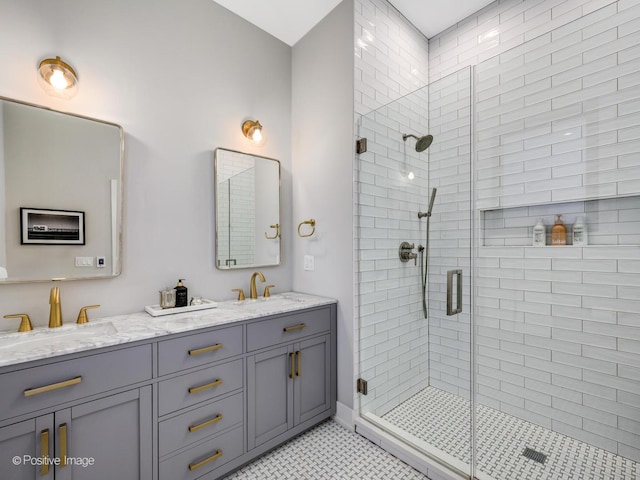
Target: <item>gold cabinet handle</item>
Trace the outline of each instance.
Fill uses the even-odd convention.
[[[191,471],[195,470],[216,459],[222,456],[222,452],[221,450],[217,450],[217,452],[213,455],[197,463],[193,464],[189,464],[188,468]]]
[[[222,420],[222,416],[223,415],[219,414],[217,416],[211,419],[199,424],[190,426],[188,428],[189,432],[195,432],[201,429],[214,424]]]
[[[294,374],[298,377],[301,376],[301,351],[297,351],[296,353],[297,359],[297,367],[296,374]]]
[[[188,389],[188,393],[191,394],[198,393],[205,390],[218,386],[222,383],[222,379],[218,379],[213,382],[203,385],[196,387],[191,387]]]
[[[50,430],[46,429],[41,431],[40,437],[41,443],[41,456],[43,460],[41,467],[41,475],[43,476],[47,474],[49,470],[49,431]]]
[[[67,456],[67,425],[68,424],[64,423],[59,426],[59,430],[58,434],[60,446],[60,467],[63,468],[67,466],[66,460]]]
[[[74,378],[53,384],[35,388],[32,388],[24,390],[24,397],[28,397],[52,391],[74,385],[78,384],[82,382],[82,378],[83,377],[79,376]]]
[[[290,361],[290,371],[289,378],[293,379],[295,375],[295,368],[294,353],[292,352],[293,353],[289,353]]]
[[[283,328],[284,333],[285,332],[289,332],[305,328],[306,326],[305,322],[300,324],[295,326],[287,327]]]
[[[195,355],[197,355],[217,350],[222,348],[222,344],[218,343],[217,344],[202,348],[189,350],[188,353],[190,356]]]

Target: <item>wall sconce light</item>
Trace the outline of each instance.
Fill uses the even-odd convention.
[[[260,143],[263,139],[262,130],[262,126],[258,120],[254,121],[250,120],[246,120],[242,125],[242,129],[244,136],[256,143]]]
[[[54,58],[48,58],[40,62],[38,69],[38,80],[43,89],[50,95],[62,98],[71,98],[77,93],[78,85],[78,77],[75,71],[70,65],[65,62],[58,56]]]

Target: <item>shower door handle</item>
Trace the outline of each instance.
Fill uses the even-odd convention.
[[[463,281],[462,272],[461,268],[456,270],[451,270],[447,272],[447,316],[450,316],[458,314],[462,312],[462,299]],[[457,290],[456,307],[457,308],[453,309],[453,276],[456,275],[457,279]]]

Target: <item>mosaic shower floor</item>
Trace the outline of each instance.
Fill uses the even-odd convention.
[[[477,418],[478,470],[497,480],[640,480],[640,467],[638,463],[615,454],[487,407],[479,406]],[[428,387],[382,416],[384,420],[468,464],[470,460],[470,403],[463,398],[432,387]],[[522,456],[523,452],[527,447],[547,455],[546,461],[542,464]]]
[[[347,429],[330,420],[319,425],[270,452],[264,456],[227,477],[226,480],[275,480],[279,479],[298,480],[350,480],[354,479],[373,480],[428,480],[428,478],[358,434]]]

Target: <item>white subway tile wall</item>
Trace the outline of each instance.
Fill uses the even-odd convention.
[[[430,82],[470,65],[475,65],[475,170],[477,237],[480,243],[476,259],[477,397],[478,402],[635,460],[640,460],[640,253],[638,223],[640,204],[640,142],[637,137],[640,117],[640,3],[636,0],[500,0],[430,40]],[[562,213],[570,224],[578,213],[586,213],[590,246],[560,248],[531,246],[531,228],[541,216],[549,228],[554,213]],[[443,371],[439,388],[460,394],[459,384],[469,380],[451,369],[447,379]],[[468,356],[463,346],[449,345],[451,358]],[[431,182],[437,182],[436,171],[430,166]]]
[[[233,163],[225,162],[223,167],[217,169],[217,193],[218,205],[216,205],[218,239],[217,237],[218,261],[220,266],[247,265],[255,264],[255,163],[245,155],[229,151],[225,151],[226,157],[233,158]],[[230,196],[235,200],[230,204],[229,200]]]
[[[415,138],[402,139],[403,134],[423,135],[428,133],[428,90],[422,87],[427,85],[428,67],[427,39],[388,3],[382,0],[355,0],[355,113],[362,116],[357,127],[358,135],[368,139],[368,152],[355,156],[355,186],[357,255],[355,269],[360,346],[359,375],[368,381],[369,394],[360,398],[362,411],[381,415],[428,385],[428,331],[422,313],[420,295],[420,267],[411,262],[401,263],[398,251],[401,241],[417,244],[424,243],[424,225],[418,220],[417,212],[426,208],[428,179],[427,154],[415,152]],[[409,172],[413,172],[414,178],[408,179]],[[401,99],[385,107],[389,102]]]
[[[434,141],[429,151],[429,170],[430,186],[438,189],[430,221],[429,284],[429,327],[430,385],[470,399],[471,347],[470,313],[471,309],[471,191],[471,68],[465,68],[433,82],[429,85],[429,122]],[[462,269],[463,294],[462,313],[447,316],[447,271]],[[455,306],[457,300],[455,291],[451,296]]]

